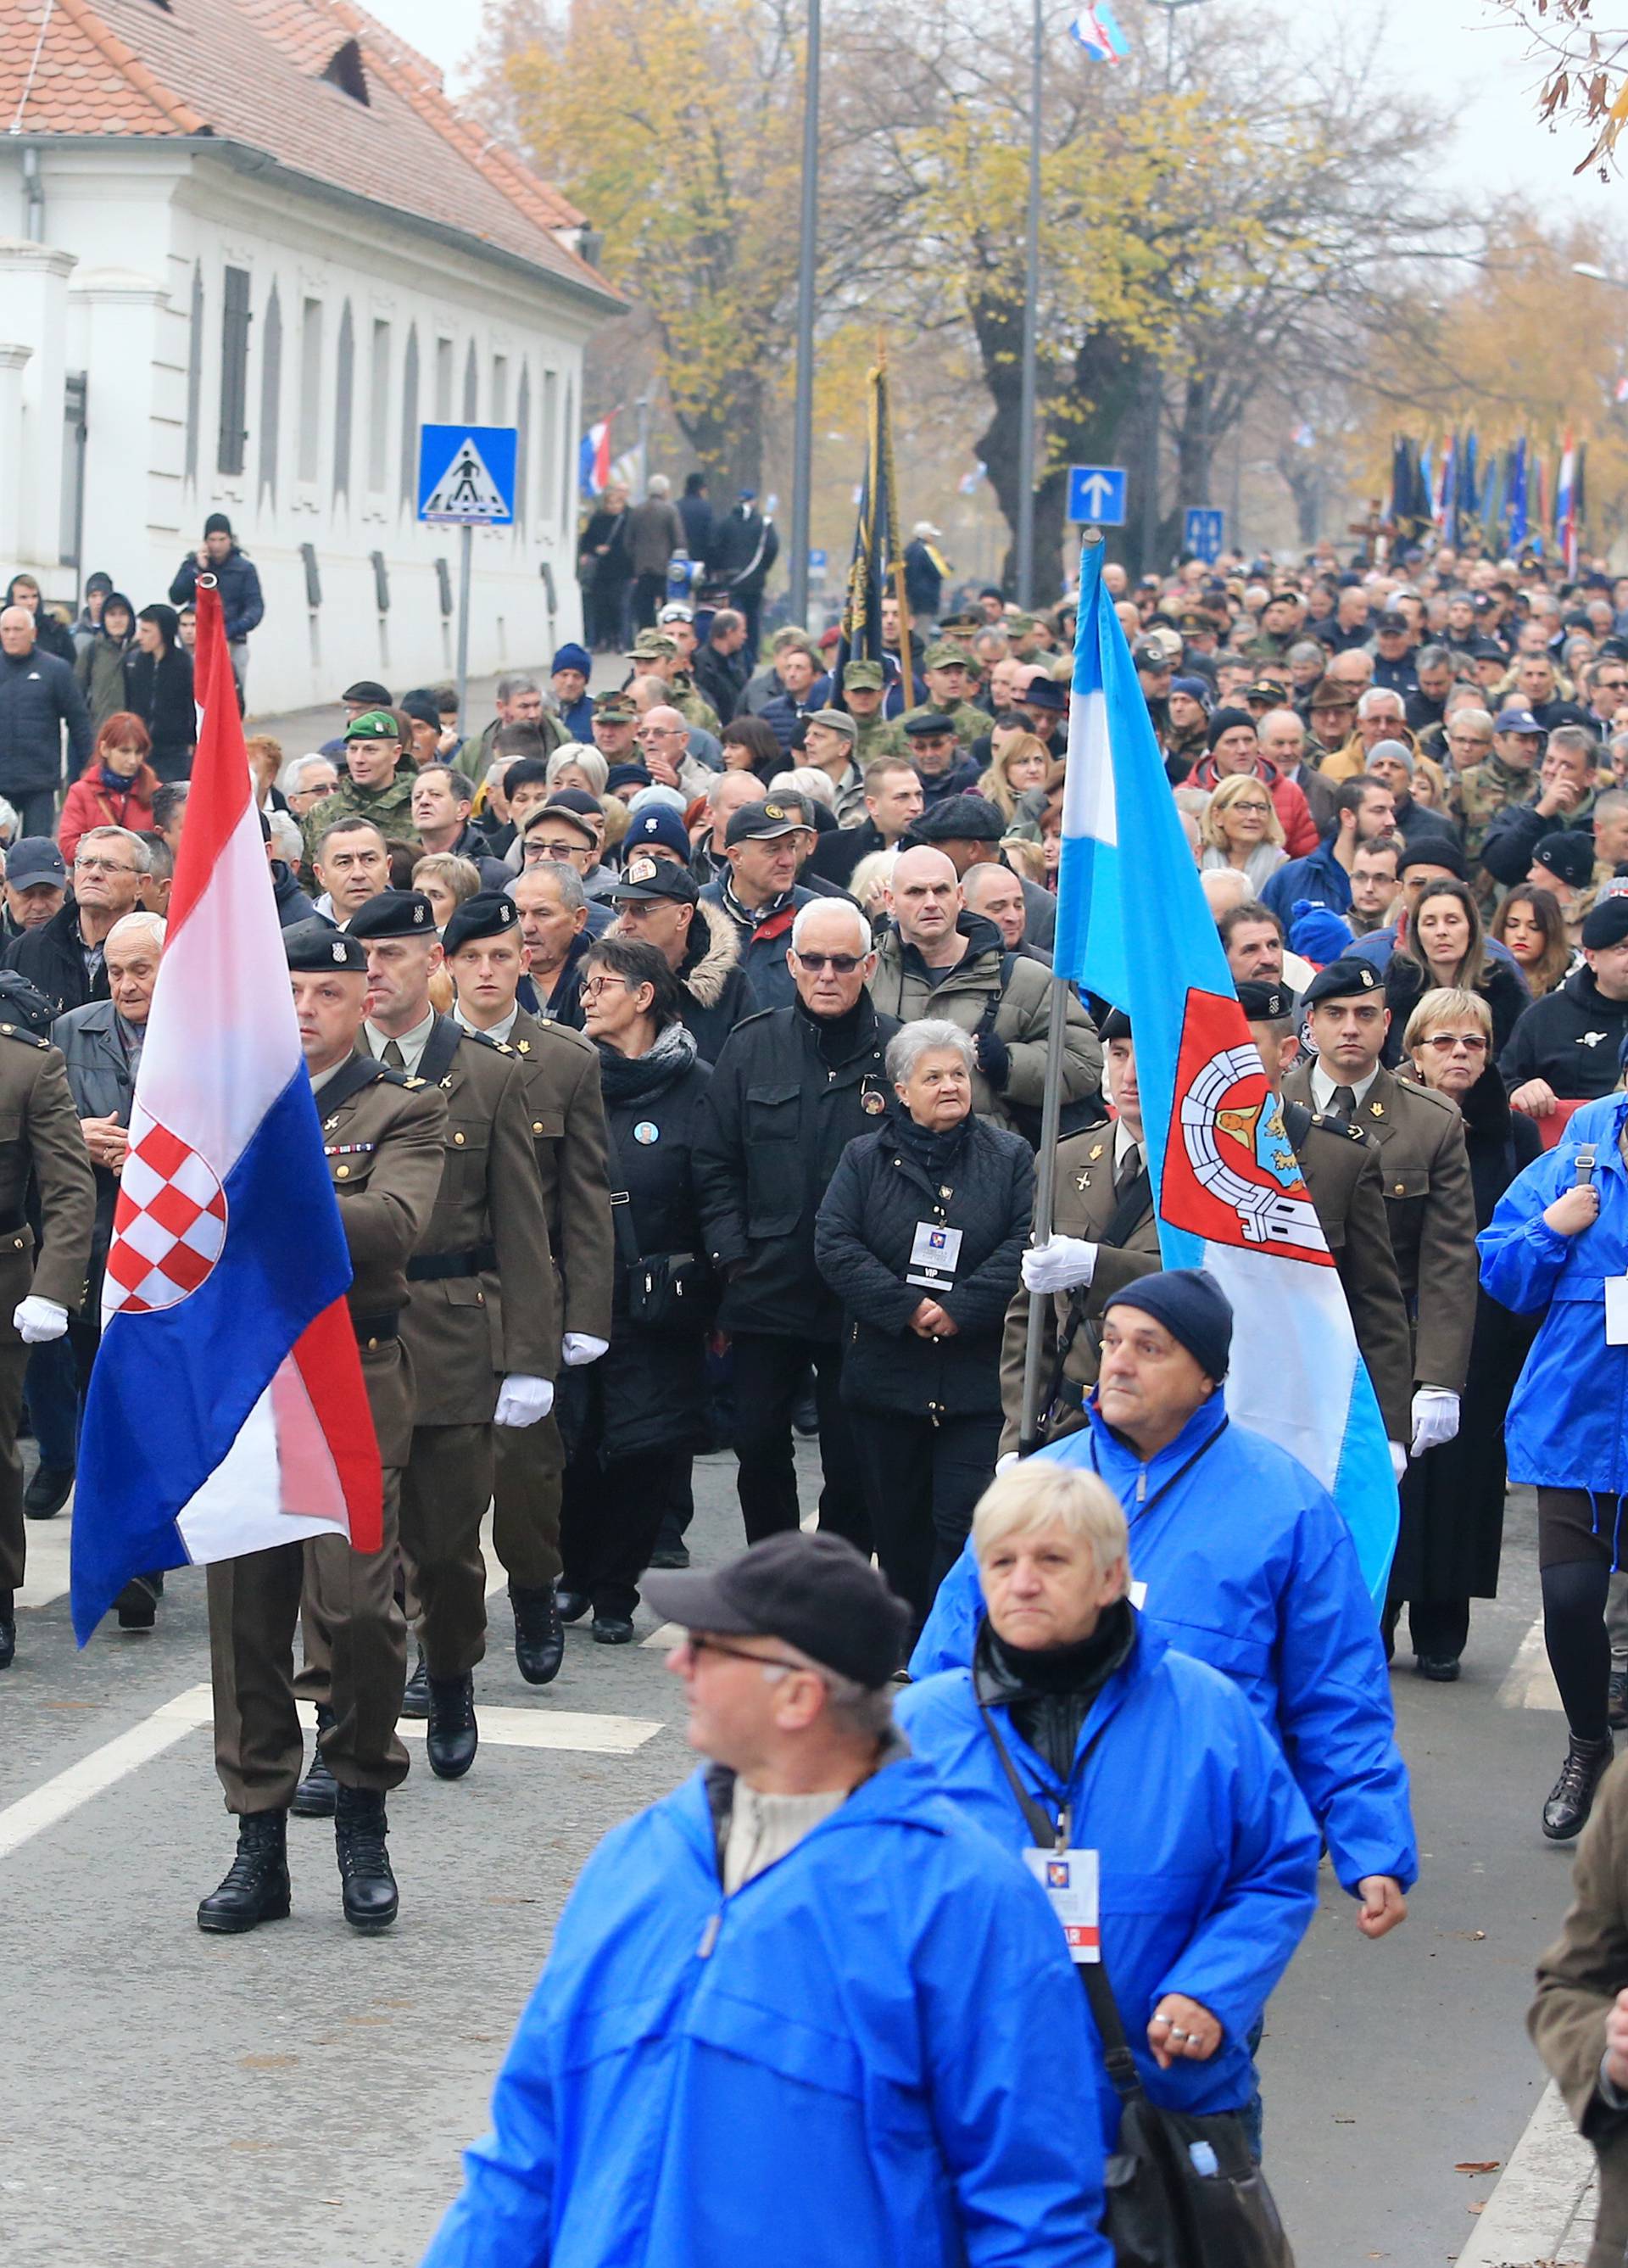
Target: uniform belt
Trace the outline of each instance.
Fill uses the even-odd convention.
[[[351,1319],[355,1336],[359,1346],[367,1347],[396,1341],[399,1336],[400,1312],[393,1311],[376,1315],[353,1315]]]
[[[408,1261],[406,1272],[409,1282],[421,1282],[475,1276],[496,1267],[495,1248],[488,1243],[464,1251],[414,1256]]]

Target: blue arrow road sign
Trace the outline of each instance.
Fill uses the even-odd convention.
[[[420,430],[418,519],[440,524],[485,525],[512,522],[514,517],[517,429],[462,423],[424,424]]]
[[[1207,563],[1212,563],[1219,558],[1225,546],[1225,512],[1221,508],[1189,507],[1184,512],[1184,550]]]
[[[1069,468],[1067,519],[1071,523],[1091,522],[1105,526],[1124,526],[1126,519],[1126,468],[1077,466]]]

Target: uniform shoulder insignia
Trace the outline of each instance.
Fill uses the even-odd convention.
[[[419,1086],[423,1083],[400,1069],[380,1064],[378,1067],[378,1075],[381,1082],[405,1088]]]
[[[495,1038],[486,1033],[466,1030],[462,1035],[464,1039],[475,1041],[482,1047],[505,1056],[512,1055],[514,1051],[508,1042]]]
[[[41,1049],[48,1048],[51,1044],[49,1041],[34,1034],[24,1026],[7,1022],[0,1024],[0,1035]]]
[[[427,1082],[420,1077],[400,1074],[401,1082],[408,1091],[419,1091],[425,1088]]]

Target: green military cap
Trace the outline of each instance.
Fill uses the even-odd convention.
[[[882,689],[885,681],[885,674],[883,666],[877,662],[860,659],[848,662],[843,670],[842,681],[844,689]]]
[[[1036,618],[1031,614],[1017,613],[1008,617],[1005,625],[1009,634],[1018,636],[1029,634],[1038,627]]]
[[[924,668],[935,669],[949,666],[966,666],[968,659],[963,649],[950,643],[939,643],[928,649],[924,657]]]
[[[344,740],[400,740],[400,726],[395,716],[388,711],[375,709],[362,712],[347,725],[343,735]]]
[[[639,714],[634,704],[627,692],[618,690],[606,693],[597,697],[594,703],[595,719],[609,722],[631,721]]]
[[[639,632],[629,652],[632,658],[677,656],[678,644],[667,632],[647,629]]]

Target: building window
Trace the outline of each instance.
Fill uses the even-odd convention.
[[[323,305],[319,299],[308,298],[303,301],[300,346],[299,432],[297,461],[298,480],[304,483],[314,483],[319,477],[321,420],[320,392],[323,360]]]
[[[416,507],[419,413],[420,360],[416,325],[410,328],[405,352],[403,370],[400,473],[400,503],[410,510]]]
[[[204,292],[200,264],[194,263],[190,298],[190,330],[188,351],[185,469],[187,482],[196,482],[199,460],[199,432],[202,387],[204,307]]]
[[[264,317],[260,421],[259,486],[275,503],[277,480],[281,394],[282,320],[279,291],[274,281]]]
[[[463,416],[466,422],[474,423],[478,417],[479,372],[475,345],[472,339],[467,349],[464,382]]]
[[[354,100],[365,107],[370,105],[370,95],[360,48],[356,39],[347,40],[335,52],[321,74],[323,80],[337,87]]]
[[[529,502],[531,397],[529,366],[523,361],[516,409],[517,449],[515,491],[515,521],[523,531],[528,524]]]
[[[501,355],[494,355],[492,365],[490,421],[495,426],[508,423],[508,401],[509,371],[508,358]]]
[[[337,342],[334,455],[334,492],[336,498],[348,496],[351,471],[354,372],[354,331],[350,303],[345,302]]]
[[[217,471],[224,475],[238,476],[244,472],[246,436],[246,394],[251,278],[247,269],[227,265],[224,272]]]
[[[372,327],[368,447],[368,488],[370,494],[382,495],[386,485],[389,436],[391,329],[388,322],[376,320]]]
[[[436,342],[435,414],[433,422],[446,423],[451,421],[452,415],[454,360],[454,345],[451,338],[441,337]]]

